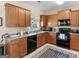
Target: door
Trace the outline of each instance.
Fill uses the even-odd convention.
[[[15,6],[10,4],[6,4],[5,7],[5,11],[6,19],[5,17],[6,21],[6,26],[9,27],[18,27],[18,8]]]
[[[18,26],[21,27],[25,27],[26,25],[26,10],[22,8],[19,8],[19,12],[18,21]]]

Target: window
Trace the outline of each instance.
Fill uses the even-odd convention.
[[[40,17],[34,16],[32,16],[31,19],[31,28],[35,30],[35,29],[39,30],[40,28]]]

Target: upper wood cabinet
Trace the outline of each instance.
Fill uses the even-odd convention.
[[[6,3],[5,6],[5,11],[6,15],[5,13],[6,19],[6,26],[9,27],[23,27],[30,26],[31,22],[30,23],[31,15],[30,10],[25,9],[11,4]]]
[[[47,27],[48,25],[48,16],[46,15],[41,15],[40,17],[40,21],[41,25],[40,23],[41,27]]]
[[[26,10],[21,8],[19,8],[19,12],[18,21],[18,25],[21,27],[25,27],[26,25]]]
[[[6,26],[13,27],[17,27],[18,25],[18,10],[19,10],[16,6],[7,4],[5,6],[5,12],[6,16],[5,14],[6,18]]]
[[[70,19],[70,11],[72,10],[69,9],[67,10],[63,10],[58,12],[58,19]]]
[[[75,27],[73,26],[79,26],[79,11],[78,10],[76,11],[71,11],[70,15],[70,19],[71,23],[70,21],[71,25],[71,26]]]
[[[70,40],[70,48],[75,50],[79,51],[79,35],[72,35],[71,33]]]
[[[49,15],[48,18],[48,25],[54,27],[52,26],[57,26],[58,14],[52,14],[54,15]]]
[[[27,10],[25,11],[26,13],[26,26],[30,26],[31,24],[31,12]]]

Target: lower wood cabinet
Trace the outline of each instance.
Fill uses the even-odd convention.
[[[46,43],[55,44],[56,46],[56,34],[51,32],[52,33],[46,33],[38,34],[37,37],[37,46],[38,48],[45,44]]]
[[[38,48],[45,44],[46,43],[46,39],[44,38],[46,38],[46,34],[44,33],[40,33],[42,34],[38,34],[37,37],[37,48]]]
[[[46,38],[47,37],[46,41],[47,39],[47,43],[54,44],[56,45],[56,34],[51,32],[52,33],[47,33],[46,36],[47,34]]]
[[[16,39],[11,41],[7,43],[7,49],[6,47],[8,57],[11,58],[17,58],[22,57],[27,54],[27,38],[19,38],[21,39]]]
[[[19,45],[20,53],[20,57],[22,57],[27,54],[27,38],[23,37],[25,38],[20,38],[19,41]]]
[[[79,51],[79,35],[71,35],[70,38],[70,47],[71,49]]]
[[[7,54],[9,58],[17,58],[21,56],[18,54],[20,54],[19,50],[20,52],[18,44],[19,44],[19,43],[17,39],[15,40],[13,40],[7,43]]]

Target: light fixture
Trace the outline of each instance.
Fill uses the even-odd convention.
[[[59,2],[58,0],[55,2],[59,5],[61,5],[65,2],[61,0]]]

